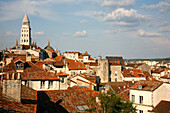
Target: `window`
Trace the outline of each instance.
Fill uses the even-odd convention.
[[[115,82],[117,82],[117,78],[115,78]]]
[[[24,86],[25,84],[28,88],[29,87],[29,83],[26,79]]]
[[[139,110],[139,113],[143,113],[143,110]]]
[[[139,96],[139,103],[142,104],[143,104],[143,96]]]
[[[53,88],[53,81],[51,81],[53,80],[49,81],[49,88]]]
[[[79,67],[80,67],[80,65],[76,65]]]
[[[132,101],[134,104],[135,100],[135,95],[132,95]]]
[[[61,82],[64,83],[64,78],[62,78]]]
[[[45,87],[45,81],[41,81],[41,89],[44,89]]]

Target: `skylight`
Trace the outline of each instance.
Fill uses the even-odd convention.
[[[84,110],[88,109],[90,108],[86,105],[78,105],[76,106],[79,111],[86,111]]]

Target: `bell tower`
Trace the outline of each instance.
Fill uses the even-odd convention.
[[[25,14],[25,15],[22,22],[21,33],[20,41],[20,45],[31,45],[31,33],[30,22],[28,17],[26,13]]]

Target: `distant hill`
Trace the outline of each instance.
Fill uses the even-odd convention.
[[[170,61],[170,57],[166,58],[159,58],[147,59],[139,59],[141,58],[137,59],[124,59],[124,61],[143,61],[147,60],[154,61]]]

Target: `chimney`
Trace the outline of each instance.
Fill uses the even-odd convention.
[[[57,52],[58,57],[59,56],[61,55],[60,50]]]
[[[120,60],[118,60],[117,63],[120,64]]]
[[[102,57],[100,56],[98,56],[98,61],[102,59]]]
[[[55,50],[56,54],[58,51],[58,49],[56,47]]]
[[[9,80],[3,80],[4,83],[3,88],[2,95],[6,97],[14,100],[19,103],[21,103],[21,80],[11,80],[7,79]]]

